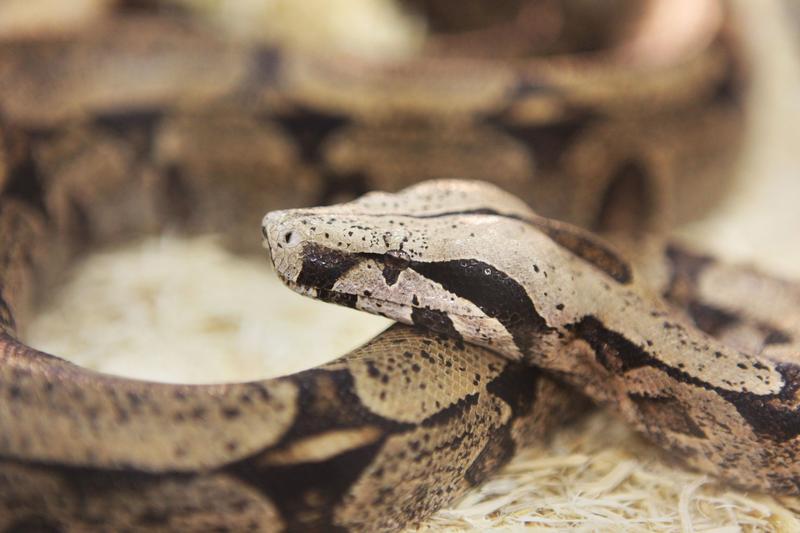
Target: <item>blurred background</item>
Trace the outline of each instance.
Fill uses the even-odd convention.
[[[705,247],[732,258],[757,264],[765,269],[793,277],[800,275],[800,251],[797,245],[800,228],[800,210],[797,206],[800,198],[800,141],[795,128],[800,115],[800,3],[790,0],[779,2],[733,2],[740,21],[741,32],[749,58],[752,78],[745,143],[731,192],[720,208],[711,212],[706,220],[689,228],[687,232]]]
[[[373,188],[398,188],[425,177],[482,177],[523,195],[538,211],[600,230],[621,220],[625,230],[670,231],[698,248],[800,280],[800,2],[789,0],[710,2],[543,1],[485,2],[358,0],[73,0],[2,0],[0,8],[0,184],[6,197],[40,195],[60,242],[70,244],[51,283],[58,286],[36,305],[23,334],[31,345],[103,372],[171,382],[219,382],[274,376],[319,364],[365,341],[388,324],[385,320],[305,300],[283,288],[269,271],[258,243],[258,220],[267,209],[345,200]],[[672,464],[603,412],[519,457],[505,472],[424,527],[434,530],[504,530],[527,525],[615,530],[800,530],[796,500],[740,494]],[[579,57],[605,45],[620,57],[614,76],[596,75],[578,59],[544,68],[540,82],[572,94],[557,107],[531,84],[509,90],[507,65],[524,55]],[[600,117],[594,144],[586,142],[568,172],[548,167],[546,157],[531,163],[518,149],[526,141],[549,153],[559,153],[577,122],[592,114]],[[404,84],[397,65],[420,55],[440,62],[422,78],[431,84]],[[632,143],[661,174],[643,181],[630,180],[630,154],[617,147],[622,141]],[[470,78],[457,69],[441,73],[441,65],[460,58],[502,57],[502,62]],[[464,128],[463,118],[477,110],[495,120],[483,129]],[[636,41],[642,12],[659,22],[647,30],[660,39]],[[494,113],[498,93],[522,96]],[[72,260],[81,243],[97,244],[93,254]],[[625,69],[653,70],[651,78],[625,78]],[[686,57],[709,60],[689,76]],[[669,89],[654,93],[642,79],[655,80]],[[535,128],[523,128],[512,120],[537,120]],[[665,44],[687,42],[680,54]],[[343,131],[343,121],[360,127]]]

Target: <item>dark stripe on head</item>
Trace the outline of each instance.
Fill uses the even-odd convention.
[[[632,271],[630,265],[603,243],[590,235],[576,228],[564,225],[548,225],[543,218],[541,221],[532,221],[533,224],[547,235],[555,242],[568,250],[578,257],[591,264],[621,284],[629,284],[632,280]]]
[[[389,250],[381,258],[384,265],[382,273],[387,284],[391,286],[397,283],[400,273],[410,266],[410,258],[407,253],[402,250]]]
[[[359,257],[353,254],[344,253],[330,248],[312,243],[304,245],[303,254],[303,262],[301,270],[296,282],[303,286],[327,290],[331,289],[339,278],[360,261]]]
[[[372,213],[366,215],[375,217],[398,216],[419,219],[427,219],[442,218],[454,216],[495,216],[515,220],[536,228],[544,233],[551,239],[583,260],[591,264],[621,284],[629,284],[632,279],[632,271],[630,265],[614,252],[604,243],[578,228],[562,223],[556,224],[544,218],[530,218],[519,215],[499,212],[491,208],[475,208],[477,209],[450,211],[426,214],[394,214]]]
[[[529,354],[538,337],[552,331],[543,317],[539,314],[524,288],[509,276],[491,265],[474,259],[463,259],[431,263],[413,262],[410,268],[429,279],[438,283],[446,290],[475,304],[489,317],[497,319],[511,334],[517,346],[523,354]]]

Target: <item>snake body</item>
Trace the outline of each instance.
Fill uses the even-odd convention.
[[[262,45],[235,46],[188,20],[142,9],[117,12],[83,32],[38,39],[0,37],[0,531],[173,530],[392,531],[420,521],[499,468],[518,448],[585,407],[585,400],[561,383],[577,385],[598,400],[619,405],[639,427],[668,447],[711,452],[691,461],[743,485],[791,490],[790,445],[762,446],[765,455],[736,475],[730,472],[757,444],[772,443],[761,430],[725,439],[681,435],[680,396],[693,385],[658,373],[652,389],[611,389],[595,382],[606,374],[614,382],[630,379],[592,361],[599,344],[618,349],[629,330],[616,328],[619,310],[592,309],[597,323],[582,323],[579,338],[557,316],[577,316],[578,308],[540,310],[540,328],[528,331],[522,344],[495,319],[476,339],[492,349],[465,343],[465,326],[444,327],[459,314],[447,307],[416,311],[416,323],[460,338],[399,325],[329,365],[287,377],[242,384],[191,386],[140,382],[96,374],[24,345],[24,327],[36,304],[86,247],[111,243],[176,225],[187,231],[218,231],[238,250],[252,250],[253,230],[265,210],[329,203],[375,189],[396,190],[417,181],[444,175],[490,179],[531,203],[538,212],[618,235],[657,230],[702,211],[728,174],[742,126],[742,60],[716,1],[700,2],[710,13],[693,33],[652,54],[658,19],[631,12],[629,33],[603,50],[516,51],[497,60],[479,54],[498,35],[516,35],[501,24],[485,34],[446,35],[411,60],[381,63]],[[648,273],[647,285],[663,292],[671,304],[713,335],[734,346],[784,348],[795,326],[781,322],[797,307],[782,283],[731,267],[727,272],[743,288],[705,293],[702,276],[727,271],[714,261],[674,249]],[[637,278],[627,285],[629,265],[589,237],[532,215],[520,202],[494,191],[498,212],[541,221],[537,234],[563,263],[589,280],[604,279],[616,296],[646,285]],[[328,288],[352,265],[346,225],[332,222],[342,244],[316,233],[310,245],[337,248],[319,262],[317,296],[351,305],[355,298]],[[370,261],[384,262],[388,292],[411,273],[406,255],[383,256],[399,234],[385,228],[370,237]],[[573,340],[574,359],[597,373],[545,364],[559,333]],[[783,294],[784,308],[757,309],[740,303],[761,294]],[[785,389],[774,398],[743,404],[784,413]],[[783,379],[772,370],[751,394],[774,390]],[[404,196],[406,215],[424,210],[416,191]],[[644,411],[662,417],[663,435],[637,418]],[[521,270],[506,269],[504,286],[528,284]],[[602,360],[627,372],[631,362],[607,353]],[[744,393],[715,383],[704,389],[709,394]],[[430,220],[458,226],[468,213]],[[663,303],[634,293],[650,311]],[[275,253],[285,279],[293,264]],[[498,270],[504,250],[483,261]],[[336,209],[357,218],[361,204]],[[731,431],[749,418],[735,411]],[[780,414],[774,423],[786,430],[790,415]],[[699,411],[686,418],[707,430]],[[608,278],[585,260],[609,268]],[[736,369],[737,380],[758,375]],[[725,347],[726,361],[740,360]],[[714,307],[717,294],[731,296]],[[512,226],[527,222],[499,217]],[[548,377],[527,362],[549,369]]]
[[[580,403],[531,367],[505,361],[479,348],[465,347],[433,335],[398,325],[341,360],[289,377],[235,385],[185,386],[143,383],[96,374],[52,357],[17,347],[5,337],[2,376],[4,402],[0,424],[15,431],[3,434],[0,467],[0,514],[4,531],[29,531],[38,527],[53,531],[118,530],[232,531],[395,530],[430,514],[506,462],[516,447],[540,436]],[[407,382],[389,386],[379,378],[396,373],[409,377]]]

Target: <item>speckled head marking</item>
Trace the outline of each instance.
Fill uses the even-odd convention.
[[[587,233],[570,226],[539,217],[516,198],[487,183],[446,180],[423,183],[396,194],[372,193],[354,202],[338,206],[270,213],[264,220],[264,234],[280,278],[298,292],[422,326],[479,344],[490,345],[511,357],[544,352],[551,344],[547,337],[555,331],[547,324],[559,324],[567,315],[563,290],[580,274],[572,268],[594,270],[614,285],[631,283],[631,267],[606,246]]]
[[[476,343],[493,345],[517,356],[534,348],[550,330],[540,311],[560,312],[557,291],[531,295],[508,271],[526,269],[547,284],[548,277],[558,278],[552,258],[563,255],[553,240],[530,221],[538,218],[522,202],[493,186],[481,182],[437,181],[415,186],[397,194],[372,193],[352,203],[331,207],[270,213],[264,220],[264,230],[275,267],[283,280],[296,291],[360,308],[408,323],[414,323]],[[513,238],[538,240],[542,258],[537,262],[517,252]]]

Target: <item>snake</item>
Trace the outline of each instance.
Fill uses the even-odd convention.
[[[351,203],[330,207],[279,211],[268,214],[264,222],[265,233],[278,276],[296,292],[436,331],[460,342],[485,346],[510,360],[522,361],[548,371],[599,403],[612,406],[626,421],[653,441],[685,458],[690,465],[744,487],[765,491],[797,493],[800,481],[796,458],[800,449],[800,412],[797,405],[800,382],[796,317],[791,316],[798,303],[798,287],[775,284],[761,294],[769,311],[750,315],[752,323],[742,330],[734,316],[725,317],[725,296],[697,292],[698,278],[719,276],[708,259],[675,259],[687,253],[672,247],[664,251],[661,268],[648,261],[654,271],[644,275],[607,243],[586,231],[537,215],[521,201],[490,184],[455,180],[426,182],[395,194],[373,193]],[[672,300],[684,299],[686,312],[678,312],[659,295],[672,292]]]
[[[501,20],[484,32],[469,29],[473,21],[461,20],[431,41],[419,57],[382,63],[261,44],[231,44],[178,10],[164,14],[155,2],[124,2],[85,32],[0,38],[0,449],[0,531],[395,531],[420,522],[498,470],[519,449],[586,410],[588,399],[612,405],[654,441],[737,485],[792,493],[792,364],[784,353],[793,343],[796,286],[674,246],[646,254],[648,236],[705,210],[729,175],[741,135],[746,67],[719,3],[706,1],[698,22],[677,38],[663,29],[664,11],[625,7],[623,30],[592,33],[595,42],[518,43],[527,19]],[[282,377],[245,383],[188,385],[136,381],[94,372],[25,344],[25,329],[32,312],[86,250],[174,227],[188,233],[219,231],[232,251],[251,254],[263,212],[344,201],[372,190],[395,190],[441,175],[489,179],[514,196],[485,185],[441,182],[334,208],[285,212],[268,216],[264,230],[276,270],[292,287],[322,299],[382,313],[402,322],[327,365]],[[536,267],[550,288],[541,301],[541,280],[504,262],[536,251],[496,249],[509,236],[512,243],[529,238],[546,251]],[[454,281],[479,274],[496,282],[473,289],[505,300],[482,308],[479,296],[441,283],[443,270]],[[635,266],[590,234],[532,212],[588,227],[630,247]],[[464,238],[464,251],[440,241],[474,224],[497,225],[479,241]],[[720,371],[700,368],[713,345],[721,354]],[[691,357],[666,348],[682,340],[700,343]],[[421,286],[397,296],[412,275]],[[736,287],[714,291],[715,276]],[[472,192],[450,202],[448,190]]]

